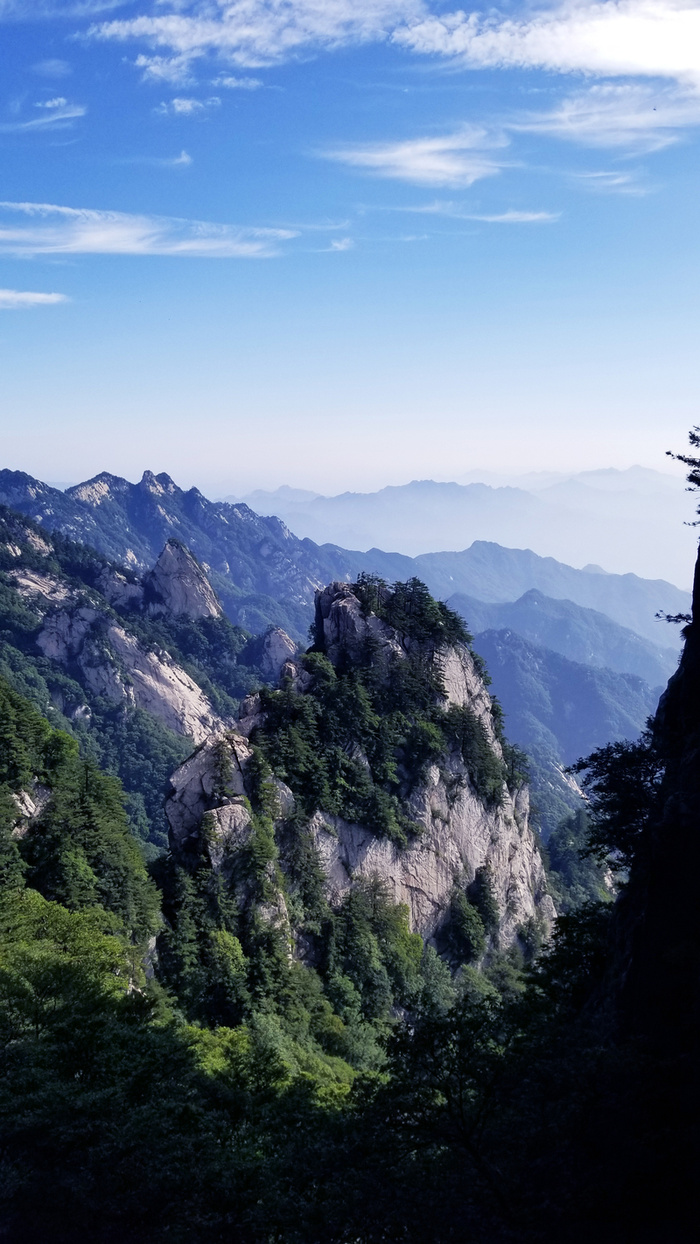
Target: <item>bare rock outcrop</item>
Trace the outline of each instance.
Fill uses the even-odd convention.
[[[381,880],[396,903],[407,904],[411,928],[430,941],[443,925],[455,885],[464,889],[473,880],[478,869],[487,866],[499,913],[497,941],[501,949],[513,944],[519,929],[533,919],[549,927],[557,914],[547,892],[543,863],[527,821],[528,801],[526,788],[500,808],[487,810],[466,783],[453,800],[443,773],[432,766],[426,784],[417,793],[411,810],[423,832],[404,849],[365,828],[320,811],[315,814],[309,827],[327,880],[327,895],[332,904],[338,904],[359,878]],[[450,778],[464,779],[459,762],[452,759]]]
[[[236,731],[229,730],[211,737],[172,774],[165,810],[170,826],[170,841],[173,852],[183,858],[193,854],[207,856],[212,868],[223,873],[233,885],[239,903],[244,907],[252,901],[251,879],[240,869],[241,852],[249,843],[254,826],[245,786],[245,769],[251,758],[252,751],[246,739]],[[274,861],[269,861],[265,868],[265,900],[257,904],[258,918],[281,931],[291,954],[292,938],[288,909]],[[275,797],[277,817],[290,816],[294,806],[292,791],[277,779],[269,779]]]
[[[133,635],[91,606],[82,605],[72,610],[59,610],[47,616],[36,641],[43,654],[66,668],[76,667],[82,683],[92,693],[116,703],[124,702],[147,711],[177,733],[192,737],[197,745],[212,733],[224,729],[226,724],[218,715],[200,687],[164,650],[147,650]]]
[[[229,731],[209,737],[175,772],[170,779],[171,788],[165,806],[171,833],[171,845],[175,851],[187,850],[200,839],[203,817],[208,813],[213,831],[206,835],[213,864],[220,868],[227,845],[242,840],[252,820],[245,797],[243,771],[252,754],[248,741],[239,734]]]
[[[262,642],[262,651],[259,664],[262,677],[276,682],[286,661],[294,659],[297,651],[297,645],[281,627],[272,627],[264,634]]]
[[[333,664],[338,662],[343,653],[351,659],[360,655],[368,641],[374,641],[387,656],[391,653],[402,654],[403,648],[394,630],[373,613],[366,614],[351,585],[343,582],[333,582],[316,594],[315,611],[316,638]]]
[[[131,581],[126,575],[112,567],[106,567],[97,578],[96,587],[110,604],[118,608],[138,608],[142,605],[144,597],[144,589],[141,583]]]
[[[26,599],[41,598],[45,601],[55,604],[68,600],[71,596],[70,588],[63,582],[51,574],[28,568],[9,570],[9,577],[14,583],[20,595]]]
[[[489,804],[476,793],[461,753],[454,748],[436,765],[431,766],[426,779],[410,796],[408,813],[421,832],[403,848],[369,830],[318,810],[309,825],[327,880],[327,894],[332,903],[338,902],[358,878],[379,877],[396,901],[407,904],[412,929],[431,940],[444,922],[454,886],[464,887],[473,881],[478,870],[487,866],[499,914],[496,942],[503,948],[513,943],[521,927],[533,920],[549,928],[557,915],[551,897],[547,894],[545,871],[529,821],[529,792],[525,786],[511,793],[504,782],[500,799]],[[370,646],[381,660],[404,660],[419,645],[364,608],[350,585],[335,582],[316,595],[316,640],[333,664],[353,662]],[[439,670],[447,706],[465,707],[480,724],[491,751],[500,759],[504,753],[495,727],[491,698],[470,649],[465,643],[438,644],[431,655]],[[392,591],[378,584],[379,594]]]
[[[153,569],[144,579],[145,600],[148,613],[154,616],[163,613],[175,616],[184,615],[193,619],[210,617],[217,618],[223,617],[223,610],[204,571],[192,554],[179,541],[171,539],[166,544]]]

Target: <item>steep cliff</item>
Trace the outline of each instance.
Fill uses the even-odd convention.
[[[284,664],[282,690],[250,698],[237,730],[212,738],[172,776],[172,792],[166,804],[173,852],[181,859],[207,857],[211,867],[232,876],[253,828],[248,798],[271,811],[281,848],[276,910],[280,919],[284,888],[294,888],[293,868],[287,869],[284,849],[296,835],[313,855],[329,908],[337,910],[359,884],[378,884],[393,903],[406,905],[410,930],[460,956],[459,920],[481,883],[489,889],[490,915],[481,924],[493,951],[506,948],[535,928],[547,929],[555,916],[534,834],[528,824],[528,789],[515,770],[479,667],[456,616],[430,598],[420,584],[387,586],[366,580],[355,586],[335,582],[316,595],[316,650]],[[306,946],[303,916],[295,931],[299,945]],[[271,767],[261,789],[261,761]]]

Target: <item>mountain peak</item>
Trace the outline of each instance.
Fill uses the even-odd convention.
[[[179,491],[178,487],[167,473],[162,472],[157,475],[149,470],[145,470],[139,483],[138,488],[156,495],[173,494]]]
[[[73,499],[92,506],[98,506],[116,492],[122,493],[130,486],[126,480],[107,472],[102,472],[87,481],[71,487],[65,490],[65,494]]]

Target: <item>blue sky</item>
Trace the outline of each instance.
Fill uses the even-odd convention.
[[[663,450],[681,446],[698,413],[698,241],[700,89],[700,7],[660,0],[468,9],[430,0],[114,0],[0,0],[0,398],[5,464],[53,480],[76,480],[106,469],[135,478],[146,466],[213,493],[290,483],[331,492],[427,477],[451,479],[478,467],[513,471],[641,464],[665,469]]]

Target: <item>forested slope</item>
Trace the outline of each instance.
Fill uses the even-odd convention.
[[[678,1005],[686,981],[695,990],[698,965],[687,950],[688,909],[677,919],[667,896],[676,856],[679,806],[685,832],[694,833],[694,656],[685,658],[653,736],[601,750],[586,762],[593,819],[592,846],[602,866],[630,868],[628,899],[581,906],[558,920],[552,943],[543,950],[532,929],[513,930],[490,872],[529,833],[508,790],[522,781],[497,743],[496,718],[458,619],[415,584],[400,591],[366,580],[353,589],[337,584],[318,605],[315,652],[290,662],[287,688],[248,699],[236,732],[209,740],[174,775],[169,805],[171,854],[155,863],[150,880],[124,814],[120,788],[16,691],[0,683],[0,1150],[0,1230],[12,1241],[248,1241],[252,1244],[472,1240],[477,1244],[686,1239],[696,1114],[691,1075],[697,1037],[695,1012]],[[328,856],[313,850],[312,819],[322,809],[336,861],[356,838],[357,816],[374,818],[366,841],[406,859],[431,830],[418,834],[416,792],[430,789],[429,770],[463,776],[471,843],[486,825],[492,863],[450,893],[443,942],[411,930],[416,917],[371,876],[348,875],[344,894],[334,890]],[[668,934],[675,1010],[660,1033],[649,1021],[666,995],[664,940]],[[432,830],[446,842],[455,831],[427,804]],[[581,834],[556,839],[559,867]],[[468,690],[467,713],[450,714],[460,686]],[[450,660],[433,657],[457,646],[465,683]]]

